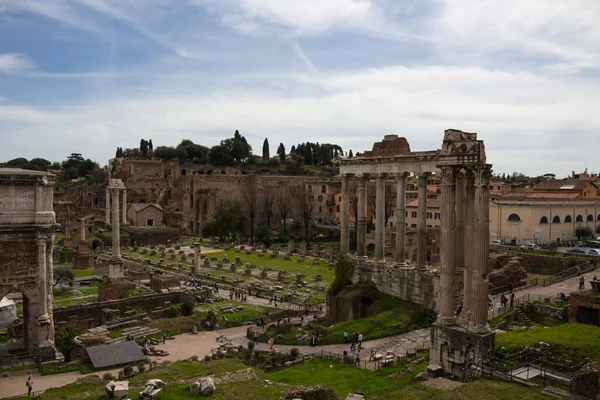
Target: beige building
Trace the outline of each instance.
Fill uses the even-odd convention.
[[[584,200],[572,199],[567,196],[562,198],[549,198],[529,197],[525,196],[520,198],[495,198],[490,201],[490,237],[493,239],[525,241],[544,243],[558,240],[571,240],[576,238],[576,229],[582,227],[590,227],[595,235],[600,219],[600,200]]]
[[[130,206],[127,212],[127,216],[132,225],[139,226],[155,226],[163,224],[163,208],[159,204],[153,203],[152,204],[146,203],[137,203]]]

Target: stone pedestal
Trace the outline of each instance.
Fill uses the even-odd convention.
[[[462,379],[465,375],[465,372],[471,365],[479,363],[481,359],[494,355],[495,333],[489,333],[480,334],[469,332],[462,328],[454,326],[446,326],[434,323],[431,328],[431,339],[432,343],[430,351],[430,365],[435,366],[441,366],[445,374],[455,375]]]

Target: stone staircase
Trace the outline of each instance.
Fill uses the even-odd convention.
[[[520,305],[515,311],[515,315],[517,320],[518,320],[527,326],[530,326],[534,324],[524,311],[523,309],[523,305]]]
[[[135,327],[123,329],[121,337],[116,338],[112,338],[107,341],[107,343],[120,343],[126,341],[126,336],[131,335],[135,339],[140,338],[144,336],[149,336],[160,332],[160,330],[153,328],[141,327],[137,326]]]

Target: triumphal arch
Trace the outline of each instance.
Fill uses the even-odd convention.
[[[389,135],[358,157],[338,159],[342,184],[341,231],[341,250],[355,259],[356,265],[353,281],[372,281],[382,291],[438,309],[438,317],[432,328],[431,365],[440,367],[445,372],[461,376],[471,359],[483,357],[494,349],[494,334],[490,333],[487,321],[489,237],[489,185],[491,165],[487,164],[483,140],[477,140],[477,134],[451,129],[445,131],[441,150],[423,151],[411,151],[408,141],[395,135]],[[437,269],[426,266],[427,238],[427,178],[431,173],[440,176],[441,196],[440,263]],[[405,221],[406,201],[406,179],[410,173],[418,178],[417,258],[415,265],[408,265],[404,258],[406,227]],[[396,250],[394,264],[387,265],[384,256],[384,216],[385,182],[396,179],[397,198]],[[376,185],[375,235],[376,239],[374,260],[366,259],[367,189],[366,181],[375,179]],[[357,249],[355,254],[349,254],[349,180],[357,180],[358,192]],[[458,302],[463,304],[459,319],[456,314]]]
[[[54,236],[57,226],[53,209],[53,190],[54,180],[52,175],[45,172],[5,168],[0,168],[0,298],[10,293],[18,292],[23,295],[23,344],[30,355],[38,357],[42,361],[56,360],[60,355],[54,345],[54,327],[52,309],[53,263],[52,253]]]

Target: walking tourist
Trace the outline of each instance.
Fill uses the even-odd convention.
[[[272,351],[274,344],[274,338],[272,335],[271,338],[269,340],[269,346]]]
[[[347,343],[348,337],[348,332],[345,330],[343,334],[344,339],[344,343]]]
[[[32,395],[33,383],[33,382],[30,375],[30,378],[29,376],[26,382],[26,385],[28,389],[28,394],[26,395],[30,396]]]

